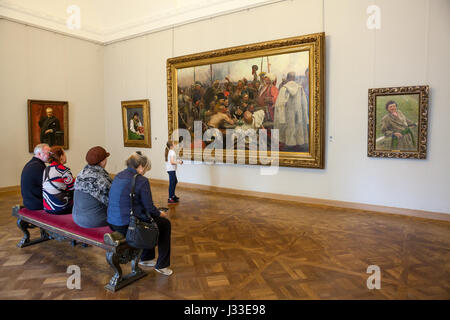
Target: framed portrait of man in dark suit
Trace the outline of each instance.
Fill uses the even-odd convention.
[[[35,100],[28,99],[28,116],[29,138],[29,152],[33,152],[34,147],[38,144],[42,143],[46,143],[50,146],[58,145],[63,147],[64,149],[68,149],[69,145],[68,132],[68,101]]]

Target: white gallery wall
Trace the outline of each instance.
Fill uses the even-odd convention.
[[[257,191],[450,213],[450,170],[448,165],[450,157],[448,124],[450,120],[449,60],[450,52],[450,2],[446,0],[385,0],[381,1],[347,0],[296,0],[282,2],[202,21],[105,46],[105,69],[106,146],[113,153],[109,169],[117,172],[124,167],[124,160],[135,148],[124,148],[122,142],[120,100],[149,98],[151,107],[152,149],[143,150],[152,158],[153,167],[148,175],[153,178],[168,180],[164,165],[164,145],[168,138],[167,111],[166,64],[167,58],[245,44],[325,31],[326,39],[326,161],[324,170],[300,168],[280,168],[278,174],[271,176],[262,176],[258,166],[188,164],[181,166],[178,172],[179,181],[237,189],[242,189],[245,195]],[[428,156],[427,160],[380,159],[367,157],[368,89],[378,87],[421,85],[431,86]],[[369,30],[366,26],[368,15],[365,10],[373,3],[381,8],[381,30]]]
[[[107,169],[114,174],[123,169],[125,160],[135,148],[125,148],[123,144],[121,100],[150,99],[152,149],[140,149],[150,156],[153,166],[148,177],[168,180],[164,164],[164,146],[168,139],[167,110],[166,62],[168,58],[222,48],[325,31],[326,37],[326,116],[325,169],[279,168],[278,175],[261,176],[259,166],[188,164],[181,166],[178,172],[178,181],[237,189],[250,196],[254,191],[431,211],[450,213],[450,150],[448,125],[450,120],[449,102],[450,98],[450,0],[290,0],[193,23],[111,44],[104,47],[3,21],[0,25],[0,106],[7,119],[16,119],[23,127],[9,120],[4,129],[12,134],[0,136],[1,146],[15,151],[5,155],[2,160],[0,186],[17,185],[21,168],[28,157],[26,117],[26,98],[69,100],[70,118],[70,166],[76,174],[84,163],[84,153],[92,144],[104,144],[111,154]],[[368,88],[426,84],[430,86],[428,159],[423,160],[367,158]],[[381,8],[381,29],[369,30],[366,25],[368,17],[366,10],[373,3]],[[40,70],[41,79],[37,84],[28,77]],[[41,48],[37,54],[27,51],[28,46]],[[64,54],[62,58],[53,50],[47,49],[49,44]],[[72,73],[60,71],[73,63]]]
[[[27,100],[32,99],[69,101],[69,134],[68,165],[74,174],[78,173],[85,164],[84,158],[87,150],[94,145],[103,145],[105,141],[105,110],[103,100],[103,47],[95,44],[16,23],[0,19],[0,91],[1,127],[3,132],[0,136],[0,148],[2,152],[0,163],[0,187],[19,185],[21,171],[24,165],[32,156],[28,151],[28,131]]]

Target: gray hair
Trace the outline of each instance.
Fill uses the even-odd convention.
[[[126,164],[129,167],[136,169],[140,166],[141,166],[147,171],[151,169],[151,163],[149,158],[141,153],[141,151],[136,151],[138,152],[135,152],[127,159]]]
[[[34,152],[34,155],[37,155],[38,153],[42,153],[44,147],[49,147],[49,145],[45,143],[40,144],[36,145],[33,152]]]

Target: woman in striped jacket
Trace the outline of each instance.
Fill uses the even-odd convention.
[[[73,206],[73,199],[74,185],[75,181],[69,168],[64,165],[67,161],[67,157],[61,146],[53,146],[49,153],[49,161],[50,165],[45,169],[43,176],[43,203],[45,211],[52,214],[70,214]]]

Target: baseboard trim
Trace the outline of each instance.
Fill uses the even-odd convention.
[[[373,212],[406,216],[427,219],[450,222],[450,214],[428,211],[408,209],[360,203],[323,199],[270,193],[256,191],[252,191],[252,195],[245,195],[251,197],[300,203],[319,206],[349,209],[353,210]],[[242,190],[229,188],[182,182],[178,182],[177,187],[179,188],[229,194],[236,195],[242,195]],[[0,194],[14,192],[20,192],[20,186],[11,186],[7,187],[0,187]],[[168,185],[169,184],[168,180],[155,179],[151,178],[151,184]],[[116,175],[112,174],[110,175],[113,177]]]
[[[9,186],[7,187],[0,187],[0,193],[19,192],[21,191],[21,190],[20,186]]]
[[[300,203],[311,205],[349,209],[363,211],[382,213],[399,215],[420,218],[450,222],[450,214],[438,212],[427,211],[375,205],[360,203],[332,200],[313,198],[308,197],[287,195],[271,193],[252,191],[250,196],[256,198],[260,198]],[[178,182],[177,188],[193,189],[197,190],[222,193],[237,195],[242,195],[243,190],[221,187],[198,184],[182,182]],[[168,180],[154,179],[150,179],[152,184],[167,185],[169,184]]]

